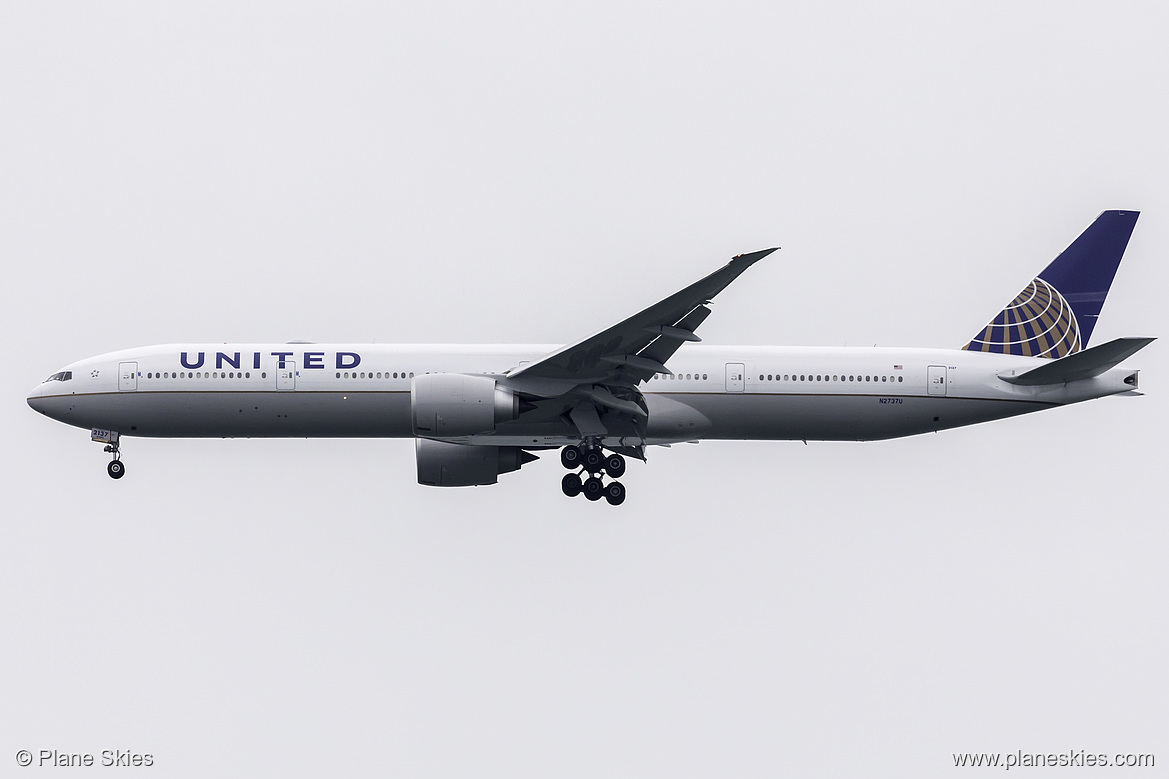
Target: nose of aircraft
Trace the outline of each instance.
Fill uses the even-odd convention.
[[[55,419],[59,419],[63,411],[67,410],[68,406],[63,407],[63,403],[68,403],[68,398],[62,397],[69,394],[63,387],[62,377],[72,375],[66,372],[60,372],[42,382],[31,390],[26,399],[27,403],[33,410]]]
[[[49,393],[48,386],[51,382],[43,382],[35,387],[28,395],[26,399],[29,406],[33,409],[44,414],[45,398]]]

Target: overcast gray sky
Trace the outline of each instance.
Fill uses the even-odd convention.
[[[956,751],[1142,753],[1169,766],[1165,520],[1166,350],[1160,341],[1130,360],[1149,395],[1101,401],[936,435],[872,444],[708,443],[651,452],[649,464],[631,463],[621,510],[562,498],[554,456],[486,488],[440,491],[416,486],[411,441],[125,441],[126,479],[113,483],[87,433],[35,415],[23,400],[35,383],[74,359],[137,345],[184,341],[570,342],[687,285],[741,251],[784,247],[720,296],[702,334],[708,343],[961,346],[1103,209],[1143,210],[1094,339],[1166,334],[1169,20],[1162,3],[592,3],[334,3],[4,3],[0,9],[0,247],[7,271],[0,309],[8,339],[2,382],[4,517],[0,529],[0,767],[22,750],[151,752],[154,776],[367,775],[420,776],[942,776]]]

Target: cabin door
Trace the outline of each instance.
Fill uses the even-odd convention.
[[[119,391],[136,391],[138,382],[138,375],[137,362],[123,362],[119,364]]]
[[[295,390],[296,376],[296,362],[285,360],[282,367],[278,366],[276,370],[278,390]]]
[[[932,396],[943,396],[947,394],[947,370],[946,366],[940,366],[932,365],[928,367],[928,394]]]
[[[731,393],[740,393],[744,392],[745,386],[745,371],[744,364],[740,363],[727,363],[725,367],[725,384],[726,392]]]

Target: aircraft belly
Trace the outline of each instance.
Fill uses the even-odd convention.
[[[702,438],[732,440],[879,440],[913,435],[998,419],[1047,408],[1048,404],[954,397],[839,395],[746,394],[680,394],[674,397],[711,421],[710,428]],[[668,431],[656,427],[651,413],[649,429],[651,438],[669,438]]]
[[[74,396],[68,415],[57,418],[79,427],[115,429],[124,435],[150,437],[412,437],[409,392],[140,392]]]

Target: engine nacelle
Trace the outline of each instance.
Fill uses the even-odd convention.
[[[416,443],[416,453],[418,482],[423,485],[446,487],[474,486],[495,484],[500,474],[517,470],[524,464],[539,458],[517,447],[467,445],[417,438]]]
[[[509,390],[497,386],[493,377],[450,373],[416,375],[411,384],[411,398],[413,431],[416,436],[445,438],[466,436],[494,432],[497,423],[513,420],[518,416],[520,409],[519,398]]]

